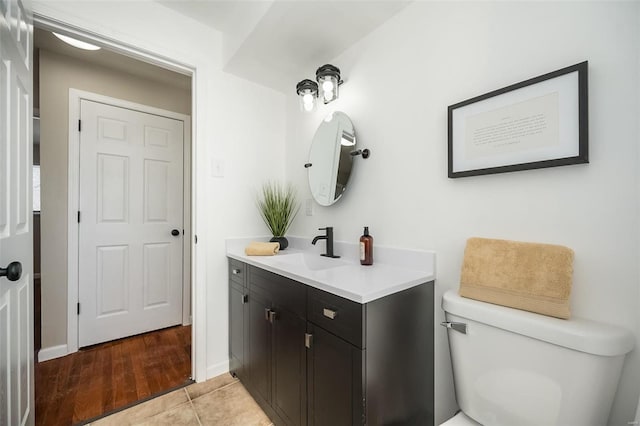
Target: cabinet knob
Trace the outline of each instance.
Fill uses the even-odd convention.
[[[232,274],[237,275],[241,273],[241,270],[239,269],[232,269]]]
[[[270,309],[269,316],[269,321],[272,325],[277,318],[277,313],[275,311],[271,310]]]
[[[338,312],[327,308],[324,308],[323,311],[323,315],[328,318],[332,320],[336,318]]]

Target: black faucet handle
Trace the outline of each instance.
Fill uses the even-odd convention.
[[[318,228],[318,230],[321,230],[328,231],[333,229],[333,227],[327,226],[328,227]]]

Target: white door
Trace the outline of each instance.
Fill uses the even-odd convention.
[[[86,346],[182,323],[183,213],[183,121],[82,99],[80,105],[81,128],[80,132],[79,261],[79,347]]]
[[[19,0],[0,0],[0,269],[0,352],[0,426],[34,424],[33,349],[33,299],[32,290],[33,252],[31,182],[32,159],[31,140],[32,105],[31,100],[32,86],[31,63],[32,30],[30,10]]]

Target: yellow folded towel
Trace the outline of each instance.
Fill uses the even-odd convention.
[[[277,254],[280,248],[279,242],[251,242],[245,249],[245,254],[249,256],[271,256]]]
[[[572,282],[574,252],[569,248],[556,245],[478,238],[471,238],[467,241],[462,268],[459,294],[465,297],[565,319],[570,317],[569,300]]]

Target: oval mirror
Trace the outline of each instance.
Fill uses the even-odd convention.
[[[353,125],[349,117],[344,112],[333,112],[327,116],[319,126],[314,136],[309,154],[308,173],[309,186],[314,200],[322,206],[328,206],[333,204],[344,194],[352,170],[353,158],[351,152],[355,150],[356,136]]]

